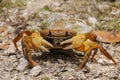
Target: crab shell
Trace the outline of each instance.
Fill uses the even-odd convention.
[[[41,36],[46,40],[51,43],[54,47],[52,48],[62,48],[64,45],[61,46],[60,44],[61,42],[71,38],[76,35],[76,31],[72,30],[56,29],[53,29],[49,30],[51,29],[48,29],[40,31]]]

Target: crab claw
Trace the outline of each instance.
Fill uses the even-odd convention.
[[[48,49],[43,46],[40,46],[41,49],[46,52],[50,52]]]
[[[42,38],[42,43],[48,46],[53,47],[53,45],[49,42],[43,39]]]
[[[64,41],[60,43],[61,45],[70,44],[69,46],[62,48],[65,49],[71,49],[75,48],[73,49],[78,48],[83,45],[83,43],[86,39],[85,35],[83,34],[79,34],[74,37],[70,39]]]
[[[60,43],[61,45],[69,43],[72,43],[73,41],[72,37],[71,39],[66,40]]]
[[[53,45],[47,41],[42,38],[39,33],[34,33],[31,35],[32,41],[33,46],[37,49],[40,49],[44,51],[48,52],[50,51],[46,48],[51,47],[53,47]]]

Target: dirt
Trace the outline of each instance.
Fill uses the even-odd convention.
[[[114,65],[112,61],[108,60],[100,51],[96,52],[99,53],[96,55],[94,60],[89,59],[85,67],[81,70],[75,70],[75,68],[79,66],[81,64],[83,56],[79,55],[75,56],[71,56],[71,52],[70,51],[66,52],[62,52],[62,53],[58,51],[53,53],[53,52],[48,53],[39,51],[32,51],[33,57],[40,65],[35,67],[31,67],[30,65],[24,57],[22,53],[21,44],[21,40],[17,43],[18,45],[19,50],[16,50],[13,44],[13,40],[17,34],[23,30],[32,30],[37,31],[48,28],[57,28],[72,29],[76,30],[77,33],[85,33],[90,31],[99,30],[105,30],[115,32],[119,32],[120,30],[120,0],[116,0],[115,2],[111,2],[110,0],[43,0],[45,1],[39,0],[20,0],[10,0],[10,2],[8,3],[3,0],[0,3],[9,4],[9,5],[5,6],[7,5],[0,6],[0,60],[0,80],[120,80],[120,44],[118,43],[100,43],[112,56],[118,63],[117,65]]]

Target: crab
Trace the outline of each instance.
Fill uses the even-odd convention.
[[[112,33],[103,31],[99,31],[84,33],[85,34],[81,33],[77,34],[77,32],[73,30],[57,29],[47,29],[43,30],[39,31],[41,32],[37,32],[26,30],[25,30],[21,32],[15,37],[13,41],[14,43],[15,48],[18,50],[17,43],[22,37],[22,48],[23,54],[28,62],[34,67],[35,66],[39,65],[38,63],[33,60],[31,52],[33,50],[40,50],[48,52],[50,52],[51,49],[57,49],[66,50],[70,50],[72,49],[74,51],[80,51],[84,53],[83,62],[76,68],[78,69],[82,69],[86,64],[88,60],[88,59],[92,52],[93,52],[92,56],[90,57],[94,58],[97,53],[98,49],[100,49],[100,50],[104,56],[105,56],[109,59],[115,64],[117,64],[117,63],[113,57],[99,44],[98,45],[97,40],[104,42],[118,42],[120,41],[120,37],[119,39],[118,36],[114,35],[113,37]],[[111,40],[104,39],[106,36],[104,38],[103,34],[107,34],[111,35]],[[25,35],[25,36],[22,35],[26,34]]]

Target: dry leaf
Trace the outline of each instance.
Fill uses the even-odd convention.
[[[0,49],[5,50],[9,48],[10,42],[9,40],[4,43],[5,44],[0,45]]]
[[[94,33],[96,34],[99,41],[104,42],[111,43],[120,42],[120,37],[119,39],[120,35],[120,34],[116,33],[113,33],[109,31],[95,31]]]
[[[2,26],[0,29],[0,33],[4,32],[7,28],[6,26]]]

